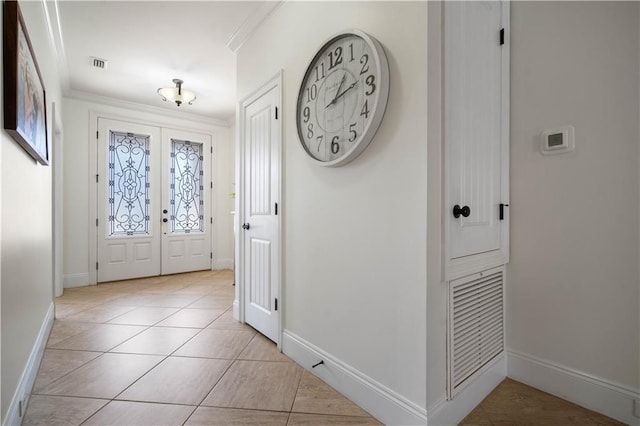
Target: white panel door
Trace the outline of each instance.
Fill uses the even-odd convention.
[[[276,118],[276,110],[279,100],[279,86],[275,86],[249,104],[244,106],[243,134],[244,170],[244,216],[242,233],[244,252],[244,301],[245,321],[272,340],[278,343],[279,333],[279,319],[276,305],[279,291],[279,227],[277,213],[277,204],[279,195],[280,133]]]
[[[160,185],[161,148],[159,128],[132,123],[98,118],[98,191],[98,216],[97,221],[98,243],[98,281],[102,282],[148,276],[159,275],[161,270],[160,253],[161,236],[160,207],[161,190]]]
[[[502,192],[503,160],[502,141],[504,136],[503,71],[503,48],[500,43],[503,7],[502,2],[445,2],[444,6],[444,124],[447,164],[447,205],[446,220],[448,225],[449,259],[455,259],[501,249],[502,227],[499,214]],[[462,211],[458,218],[453,216],[456,204]]]
[[[162,225],[163,229],[162,242],[162,274],[168,274],[207,269],[211,268],[211,216],[210,211],[211,178],[210,174],[211,146],[211,136],[170,129],[162,129],[163,149],[163,180]]]

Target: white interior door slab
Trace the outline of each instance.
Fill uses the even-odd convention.
[[[449,258],[453,259],[501,249],[501,227],[499,216],[499,205],[501,201],[502,153],[502,120],[504,115],[502,99],[502,87],[503,79],[502,58],[503,52],[499,37],[502,20],[502,2],[445,2],[444,6],[444,111],[445,115],[444,126],[449,170],[447,174],[448,208],[447,218],[450,246]],[[457,217],[453,216],[454,205],[470,208]]]
[[[162,274],[170,274],[190,271],[210,269],[212,260],[211,243],[211,229],[212,223],[210,209],[210,196],[212,188],[211,177],[211,137],[207,135],[170,129],[162,129],[163,150],[163,182],[162,225],[163,229],[162,240]]]
[[[241,220],[243,224],[240,237],[243,241],[244,312],[246,321],[264,335],[277,343],[279,339],[279,314],[278,309],[280,262],[280,234],[277,207],[280,191],[280,149],[281,139],[279,122],[276,117],[280,96],[280,84],[267,89],[243,106],[243,137],[242,142],[243,162],[243,215]]]
[[[159,128],[139,124],[100,118],[98,122],[98,191],[98,217],[96,222],[98,235],[98,281],[103,282],[148,276],[159,275],[161,270],[160,255],[161,234],[160,209],[160,177],[161,149]]]

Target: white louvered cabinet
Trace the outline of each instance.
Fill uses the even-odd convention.
[[[481,2],[462,1],[458,2],[443,2],[442,87],[443,162],[444,172],[443,192],[444,280],[448,288],[449,300],[447,320],[448,358],[448,398],[453,398],[497,360],[504,351],[504,266],[509,260],[509,6],[507,1]]]

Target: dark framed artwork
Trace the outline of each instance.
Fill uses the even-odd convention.
[[[46,101],[44,85],[24,21],[16,0],[3,1],[3,22],[4,32],[3,36],[4,90],[4,128],[35,160],[44,165],[48,165],[49,161],[46,118]]]

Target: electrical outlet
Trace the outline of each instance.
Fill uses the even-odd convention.
[[[640,399],[635,399],[634,402],[634,408],[633,412],[634,416],[640,418]]]

